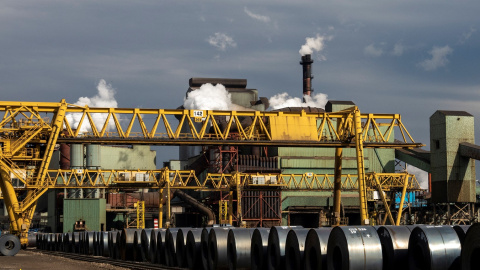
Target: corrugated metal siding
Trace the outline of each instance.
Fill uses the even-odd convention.
[[[74,223],[80,219],[85,220],[88,230],[96,231],[100,231],[101,227],[101,224],[105,224],[106,227],[106,199],[64,199],[64,215],[63,232],[69,232],[73,231]]]
[[[138,170],[136,169],[145,170],[155,170],[156,168],[155,160],[156,152],[150,150],[150,146],[136,145],[132,148],[106,147],[101,147],[101,165],[102,169],[115,169]]]

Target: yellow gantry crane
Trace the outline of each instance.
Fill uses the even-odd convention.
[[[424,145],[415,142],[404,126],[399,114],[361,114],[357,107],[338,112],[328,113],[287,112],[178,110],[126,108],[93,108],[69,104],[63,100],[57,103],[0,101],[0,116],[3,112],[0,124],[0,186],[11,223],[11,232],[20,236],[22,244],[26,244],[28,231],[38,198],[50,188],[57,187],[56,180],[69,178],[69,181],[82,181],[82,185],[91,180],[90,173],[86,179],[72,171],[68,177],[62,176],[52,177],[48,168],[56,145],[60,143],[89,143],[119,145],[123,144],[174,145],[225,145],[298,146],[344,148],[356,148],[358,173],[356,183],[359,192],[361,220],[363,224],[368,222],[366,195],[368,176],[365,174],[363,148],[416,148]],[[335,201],[335,209],[340,199],[341,185],[336,184],[341,178],[341,161],[336,167],[334,179]],[[238,191],[242,185],[242,176],[236,175],[227,181],[227,187]],[[164,181],[171,178],[169,172],[157,186],[160,190],[183,185],[172,181]],[[120,181],[103,179],[105,187],[111,184],[121,185]],[[393,140],[394,129],[398,130],[402,137],[401,141]],[[210,183],[209,189],[221,184],[213,179],[204,181]],[[12,178],[18,179],[22,184],[21,188],[14,188]],[[97,187],[100,182],[89,182]],[[341,150],[336,156],[341,160]],[[409,181],[405,179],[404,185],[409,185]]]

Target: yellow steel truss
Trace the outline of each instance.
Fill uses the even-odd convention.
[[[414,141],[403,124],[399,114],[361,114],[356,106],[344,111],[329,113],[288,112],[167,110],[163,109],[93,108],[68,104],[63,100],[57,103],[37,102],[16,102],[0,101],[0,112],[4,113],[0,121],[0,186],[11,222],[12,232],[21,236],[22,244],[26,244],[26,237],[37,200],[48,188],[61,187],[65,188],[90,186],[119,187],[123,185],[155,185],[159,188],[186,188],[231,189],[235,187],[238,193],[240,187],[246,185],[254,185],[249,176],[213,174],[208,175],[206,180],[201,182],[190,172],[163,170],[158,178],[152,174],[150,179],[158,179],[163,182],[148,181],[141,184],[131,182],[123,179],[113,171],[108,173],[100,172],[57,171],[57,176],[48,170],[51,158],[57,143],[141,144],[159,145],[255,145],[329,147],[353,147],[357,148],[358,172],[356,187],[359,191],[362,216],[362,221],[367,220],[365,192],[367,187],[363,164],[363,147],[392,148],[411,148],[423,146]],[[277,175],[276,183],[272,182],[267,185],[299,189],[320,189],[332,184],[329,177],[291,176]],[[24,188],[14,188],[11,179],[12,175],[24,184]],[[398,129],[402,139],[398,141],[393,138],[393,129]],[[26,191],[21,201],[16,193],[22,190]],[[351,184],[347,175],[345,185]],[[240,205],[241,197],[236,202]],[[72,121],[73,117],[80,121]]]

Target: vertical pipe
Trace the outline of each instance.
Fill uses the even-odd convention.
[[[343,149],[339,147],[338,146],[335,150],[335,161],[334,182],[334,211],[335,225],[340,225],[340,221],[341,201],[342,169],[342,159]]]
[[[163,228],[163,188],[162,188],[160,189],[159,190],[159,225],[158,223],[159,228]]]

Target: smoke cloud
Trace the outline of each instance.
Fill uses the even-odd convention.
[[[323,50],[325,46],[325,41],[329,41],[334,37],[330,36],[324,36],[317,34],[316,37],[308,37],[306,38],[306,42],[303,46],[302,44],[300,51],[299,49],[299,53],[303,56],[308,54],[312,54],[314,51],[319,52]],[[324,60],[324,56],[323,59],[321,60]]]
[[[408,173],[413,174],[415,175],[417,180],[419,183],[421,188],[424,189],[428,189],[428,172],[422,170],[416,167],[409,165],[407,169]]]
[[[95,107],[117,108],[118,104],[114,97],[115,93],[115,89],[102,78],[97,85],[98,94],[92,97],[80,97],[76,103],[73,104],[83,106]],[[66,114],[66,116],[68,121],[72,129],[80,129],[79,133],[83,133],[90,132],[91,128],[86,116],[84,119],[81,127],[78,127],[82,116],[82,114],[78,113]],[[95,124],[96,128],[100,130],[102,129],[108,115],[106,114],[92,114],[92,118]],[[116,127],[111,119],[108,124],[108,130],[112,130]]]
[[[287,92],[275,95],[269,99],[269,103],[272,110],[288,107],[311,107],[322,108],[324,109],[326,104],[328,100],[326,94],[321,93],[315,94],[311,97],[306,95],[305,97],[304,95],[305,103],[303,102],[301,98],[295,97],[290,97]]]
[[[231,96],[226,89],[222,84],[213,85],[209,83],[202,85],[199,89],[189,92],[187,96],[184,100],[184,106],[186,109],[207,110],[231,110],[232,105]]]

